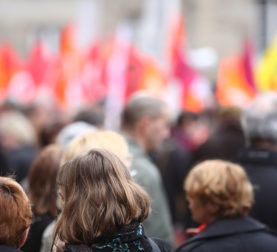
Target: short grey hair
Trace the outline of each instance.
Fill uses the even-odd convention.
[[[258,140],[269,141],[277,143],[277,93],[273,92],[267,92],[261,94],[257,96],[254,102],[246,109],[243,112],[241,120],[242,127],[248,144],[252,144]]]
[[[133,129],[137,122],[142,118],[146,116],[150,117],[151,118],[158,118],[163,115],[166,105],[163,101],[159,99],[144,93],[136,93],[130,98],[125,107],[123,110],[121,118],[121,125],[123,129]]]

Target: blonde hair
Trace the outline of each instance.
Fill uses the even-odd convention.
[[[107,130],[98,130],[100,131],[86,133],[81,136],[76,138],[65,148],[62,159],[62,164],[80,155],[86,154],[92,149],[105,149],[111,152],[116,155],[125,163],[130,157],[128,145],[125,139],[119,134],[115,132]]]
[[[230,162],[219,160],[208,160],[210,161],[205,161],[195,166],[189,173],[185,183],[185,189],[188,196],[194,199],[197,199],[203,208],[208,205],[211,207],[209,214],[214,218],[224,217],[243,216],[248,214],[253,204],[253,188],[244,170],[241,166]]]
[[[30,227],[32,220],[32,212],[29,200],[22,188],[17,182],[10,178],[4,177],[0,177],[0,243],[5,245],[18,247],[24,233]]]
[[[24,144],[33,145],[37,143],[37,138],[35,129],[30,120],[25,116],[21,113],[16,111],[9,111],[2,113],[0,119],[0,133],[5,135],[6,137],[11,136],[17,140],[19,144]]]
[[[81,243],[87,245],[91,245],[95,239],[101,236],[106,235],[114,234],[123,226],[135,222],[143,222],[147,217],[150,210],[150,199],[146,192],[138,185],[133,181],[128,170],[117,156],[105,150],[98,149],[91,151],[85,155],[76,158],[64,164],[61,168],[58,175],[58,180],[64,200],[64,204],[57,226],[55,237],[59,237],[60,240],[68,243]]]

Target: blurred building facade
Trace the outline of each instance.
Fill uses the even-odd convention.
[[[123,21],[131,22],[135,30],[140,21],[145,5],[153,0],[87,0],[83,1],[77,0],[49,0],[45,1],[41,0],[37,1],[31,0],[0,0],[0,43],[7,41],[11,41],[14,46],[20,51],[22,55],[26,55],[34,40],[39,37],[45,40],[54,47],[58,40],[59,29],[70,22],[74,19],[85,19],[84,16],[88,16],[86,23],[88,24],[91,19],[91,26],[94,30],[97,22],[97,28],[95,34],[102,37],[109,36],[116,28],[119,23]],[[259,0],[234,0],[230,1],[218,0],[182,0],[182,11],[186,21],[186,25],[188,46],[192,48],[197,48],[206,46],[215,48],[219,56],[229,55],[239,50],[243,39],[248,36],[254,39],[259,47],[261,43],[261,14]],[[273,8],[277,9],[277,1],[272,0],[268,0],[272,6],[268,6],[268,13],[270,16]],[[89,17],[88,11],[89,7],[94,8],[94,12],[97,16],[97,20]],[[272,21],[267,17],[268,28],[272,30],[276,29]],[[267,35],[267,40],[271,40],[271,36]]]

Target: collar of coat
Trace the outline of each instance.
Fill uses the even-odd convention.
[[[245,148],[239,152],[238,158],[238,162],[246,165],[249,163],[259,165],[263,165],[276,166],[277,164],[277,152],[261,149],[249,148]]]
[[[3,252],[21,252],[21,250],[17,249],[16,248],[5,245],[1,245],[0,243],[0,251]]]
[[[242,218],[219,219],[210,224],[201,232],[192,238],[188,239],[186,243],[182,246],[180,247],[187,246],[192,245],[192,246],[196,243],[206,240],[219,238],[236,235],[243,233],[259,232],[268,231],[268,227],[263,224],[250,217],[246,217]]]

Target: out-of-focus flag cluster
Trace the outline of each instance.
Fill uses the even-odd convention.
[[[245,41],[241,54],[222,59],[219,66],[216,90],[216,96],[220,105],[225,106],[236,106],[242,108],[250,104],[257,93],[267,91],[277,91],[277,36],[272,44],[266,49],[264,54],[256,65],[254,65],[254,53],[252,45],[249,39]]]
[[[115,37],[106,41],[97,41],[91,44],[87,50],[81,50],[76,47],[75,38],[75,34],[73,26],[67,26],[61,31],[60,42],[60,46],[58,54],[51,53],[42,42],[37,42],[33,47],[26,61],[21,60],[15,50],[9,45],[2,45],[0,48],[0,100],[13,99],[23,103],[30,103],[42,96],[49,98],[54,102],[61,107],[68,107],[82,104],[99,102],[107,97],[111,92],[111,87],[113,90],[112,95],[116,96],[120,94],[120,97],[115,97],[124,101],[134,92],[141,90],[146,90],[157,95],[164,88],[167,82],[167,76],[155,59],[143,54],[129,42],[118,39]]]
[[[197,70],[192,67],[187,56],[184,20],[181,16],[176,16],[167,35],[169,39],[166,50],[168,61],[167,68],[148,55],[144,54],[130,42],[118,39],[116,35],[112,39],[104,41],[95,41],[85,50],[80,50],[75,43],[76,38],[73,26],[67,26],[61,31],[59,52],[55,54],[48,50],[42,42],[38,41],[31,50],[26,60],[21,59],[10,44],[0,45],[0,100],[13,99],[23,103],[30,103],[42,98],[50,100],[61,107],[66,108],[91,103],[95,103],[110,97],[123,103],[133,93],[139,90],[145,90],[155,95],[160,96],[166,92],[168,85],[174,81],[178,83],[180,92],[180,108],[198,113],[208,106],[213,98],[212,88],[209,83],[203,79]],[[258,92],[272,90],[277,90],[277,37],[272,45],[267,49],[256,70],[253,66],[253,50],[250,40],[246,41],[240,54],[225,58],[220,61],[215,89],[215,96],[219,104],[223,106],[236,106],[243,107],[250,103]]]

